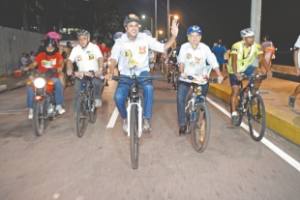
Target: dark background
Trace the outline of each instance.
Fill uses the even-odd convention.
[[[108,41],[114,32],[122,30],[122,20],[127,13],[133,12],[139,15],[144,14],[154,17],[154,0],[0,0],[0,25],[15,28],[41,32],[43,33],[52,29],[54,26],[58,28],[64,27],[85,28],[96,34],[102,40]],[[240,39],[239,34],[240,30],[250,26],[250,16],[251,0],[170,0],[171,8],[171,13],[175,13],[180,15],[180,34],[178,39],[178,43],[182,43],[186,40],[185,33],[188,26],[195,24],[200,25],[204,31],[203,41],[211,46],[218,38],[222,38],[226,46],[229,47],[236,41]],[[278,48],[276,62],[282,64],[292,64],[292,54],[290,49],[294,44],[300,32],[300,0],[263,0],[262,15],[262,36],[268,35]],[[167,17],[166,16],[166,0],[158,0],[158,28],[162,29],[166,32]],[[146,20],[144,25],[150,28],[150,20]]]

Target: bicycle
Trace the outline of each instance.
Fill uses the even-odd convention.
[[[186,102],[185,111],[186,115],[187,127],[186,132],[191,133],[192,145],[196,152],[202,153],[207,148],[210,135],[211,123],[210,114],[208,106],[206,102],[206,97],[203,95],[201,86],[207,84],[207,82],[217,82],[217,79],[212,79],[208,80],[207,78],[203,78],[199,79],[199,77],[187,76],[187,79],[190,80],[191,88],[192,93],[188,97]]]
[[[84,134],[87,128],[89,122],[90,123],[95,123],[97,118],[97,109],[95,106],[95,100],[93,80],[95,76],[94,72],[89,72],[93,75],[92,76],[88,76],[84,75],[82,79],[76,78],[80,80],[80,93],[78,99],[76,100],[75,115],[75,128],[77,136],[81,138]]]
[[[255,86],[255,81],[261,81],[267,78],[267,75],[263,74],[256,74],[249,76],[242,74],[242,80],[248,80],[246,87],[243,87],[243,83],[244,82],[240,81],[240,90],[237,110],[238,114],[238,120],[232,122],[234,126],[240,126],[244,115],[246,112],[248,121],[250,135],[254,141],[260,141],[264,137],[266,126],[266,116],[264,103],[259,91]],[[256,134],[255,130],[258,130]]]
[[[170,69],[167,77],[168,83],[171,83],[174,89],[177,90],[178,86],[178,79],[179,73],[178,66],[177,64],[172,62],[171,60],[170,62]]]
[[[138,85],[138,78],[143,78],[144,80],[142,81],[150,81],[156,79],[154,76],[137,76],[134,74],[130,76],[119,75],[121,76],[113,76],[112,79],[116,81],[118,81],[122,79],[129,79],[133,81],[133,83],[130,88],[130,91],[128,97],[127,114],[128,112],[127,120],[128,118],[128,126],[127,135],[130,139],[130,151],[131,163],[132,169],[136,169],[138,168],[139,156],[139,140],[141,137],[143,133],[143,96],[140,94],[139,89],[140,89]]]

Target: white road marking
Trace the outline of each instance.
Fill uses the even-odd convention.
[[[298,161],[289,155],[281,149],[274,144],[269,140],[264,137],[261,141],[262,143],[277,155],[282,159],[288,163],[290,165],[300,172],[300,165],[299,161]],[[231,118],[231,114],[224,108],[209,98],[207,96],[207,101],[212,105],[218,109],[228,117]],[[242,122],[241,127],[247,131],[249,131],[249,126]],[[258,136],[258,134],[255,130],[255,134],[257,134]]]
[[[116,106],[112,114],[108,123],[106,127],[108,129],[109,128],[113,128],[114,127],[119,114],[117,107]]]

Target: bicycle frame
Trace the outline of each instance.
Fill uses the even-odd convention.
[[[205,98],[202,94],[201,86],[196,84],[193,84],[191,87],[193,91],[192,93],[192,97],[190,99],[187,103],[187,107],[186,105],[185,110],[187,110],[191,111],[191,116],[190,121],[194,122],[195,121],[197,120],[197,104],[204,103],[205,103]]]
[[[91,97],[93,94],[92,95],[94,89],[93,82],[92,84],[93,77],[86,77],[86,75],[83,79],[79,79],[80,81],[80,95],[84,95],[87,101],[87,107],[88,105],[87,109],[85,106],[85,110],[86,109],[89,111],[93,112],[94,110],[94,109],[91,104]]]
[[[243,77],[248,79],[248,83],[247,83],[246,87],[243,87],[243,83],[241,80],[240,87],[240,93],[239,95],[240,99],[240,103],[239,108],[243,109],[242,111],[245,113],[247,109],[248,108],[244,106],[246,105],[247,106],[250,99],[255,95],[254,92],[255,87],[254,83],[255,79],[255,76],[249,76],[251,77],[244,76],[246,77]],[[259,94],[259,90],[258,91],[257,89],[256,94]],[[246,101],[243,102],[243,101],[246,97]],[[247,94],[247,95],[244,94],[248,93]]]

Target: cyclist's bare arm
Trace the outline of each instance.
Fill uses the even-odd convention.
[[[31,70],[37,67],[38,63],[35,61],[33,62],[26,67],[25,68],[24,70],[27,71],[27,70]]]
[[[111,76],[114,75],[114,71],[117,65],[117,61],[115,59],[111,58],[112,59],[109,59],[108,63],[109,69],[109,73]]]
[[[67,61],[67,75],[70,75],[68,76],[72,75],[73,71],[74,71],[73,66],[73,64],[71,60],[69,58]]]
[[[263,72],[266,73],[270,71],[270,67],[269,69],[267,62],[266,64],[266,61],[263,56],[263,54],[259,54],[261,55],[258,55],[259,63],[260,63],[260,67],[263,68]]]
[[[300,65],[298,58],[298,56],[300,49],[298,48],[294,50],[294,56],[293,54],[294,59],[294,63],[297,69],[297,75],[300,76],[300,67],[299,63]]]
[[[100,73],[97,75],[101,75],[103,73],[104,65],[104,59],[105,58],[102,57],[98,58],[98,63],[99,68],[98,71],[99,69],[98,73]]]
[[[62,58],[59,62],[59,67],[57,68],[57,72],[60,73],[62,73],[63,69],[64,60]]]
[[[184,64],[180,63],[179,66],[179,71],[181,74],[184,73]]]
[[[178,22],[175,18],[172,22],[171,29],[171,36],[167,42],[166,42],[164,46],[164,50],[167,51],[173,44],[174,43],[175,43],[177,35],[178,35],[178,30],[179,32],[178,26]]]
[[[234,74],[238,73],[237,72],[237,55],[235,54],[231,54],[232,64],[232,66]]]
[[[293,57],[294,61],[294,65],[299,68],[299,62],[298,58],[299,48],[295,49],[294,52]]]

